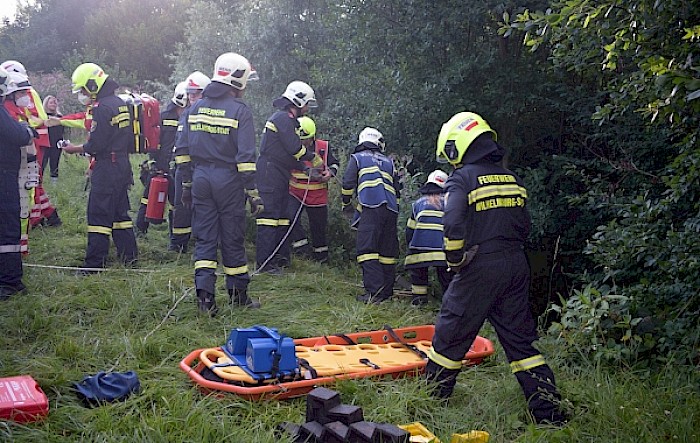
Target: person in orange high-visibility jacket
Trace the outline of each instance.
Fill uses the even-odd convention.
[[[326,234],[328,215],[328,182],[337,175],[339,166],[338,161],[331,152],[328,141],[316,139],[316,124],[309,116],[303,116],[298,119],[300,126],[299,136],[303,144],[307,149],[312,150],[323,160],[323,164],[317,168],[313,167],[310,162],[306,161],[307,171],[297,170],[292,170],[289,185],[289,191],[292,201],[290,208],[290,220],[294,221],[289,238],[292,253],[308,257],[320,262],[325,262],[328,258],[328,247]],[[311,242],[311,246],[301,222],[301,210],[306,212],[308,220]]]

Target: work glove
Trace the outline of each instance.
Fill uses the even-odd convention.
[[[260,215],[264,210],[264,203],[259,194],[257,189],[249,189],[245,191],[246,195],[250,208],[251,215],[256,216]]]
[[[181,202],[186,208],[191,209],[193,205],[192,201],[191,184],[189,184],[186,186],[183,182],[183,189],[181,198]]]
[[[463,269],[473,260],[477,253],[480,245],[473,245],[467,250],[462,252],[461,258],[453,261],[451,256],[453,253],[448,252],[447,257],[448,271],[451,272],[458,273]]]

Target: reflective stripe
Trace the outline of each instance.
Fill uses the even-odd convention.
[[[354,192],[354,189],[347,189],[343,188],[342,191],[342,195],[347,196],[352,196]]]
[[[544,357],[540,354],[521,360],[511,362],[510,365],[512,373],[516,373],[522,371],[526,371],[542,365],[546,364]]]
[[[256,220],[256,225],[259,226],[278,226],[279,222],[279,221],[275,219],[259,218],[257,219]]]
[[[127,112],[122,112],[112,117],[112,118],[110,122],[112,126],[114,126],[125,121],[129,121],[131,117],[129,113]]]
[[[293,242],[291,246],[293,247],[291,248],[299,248],[308,245],[308,239],[304,238],[304,239]]]
[[[216,269],[218,265],[216,261],[208,260],[199,260],[195,262],[194,267],[196,269]]]
[[[379,256],[379,258],[378,259],[381,264],[388,265],[393,265],[397,263],[398,261],[398,259],[393,257],[389,257]]]
[[[313,248],[313,252],[315,253],[319,253],[326,252],[329,250],[328,246],[320,246],[322,247]]]
[[[215,126],[227,128],[238,128],[238,120],[230,118],[213,116],[208,115],[204,114],[191,114],[188,118],[188,123],[203,124],[206,124],[201,126],[205,128],[208,127],[207,125]]]
[[[413,294],[420,295],[427,295],[428,293],[428,286],[420,285],[412,285],[411,289]]]
[[[323,183],[301,183],[293,181],[290,180],[290,186],[297,189],[307,190],[314,190],[325,189],[327,188],[327,184]]]
[[[444,216],[444,212],[443,211],[435,210],[421,210],[416,216],[417,220],[418,219],[422,217],[438,217],[442,218]]]
[[[289,226],[290,224],[290,220],[288,219],[279,219],[278,222],[278,226]]]
[[[176,155],[174,159],[176,164],[180,164],[184,163],[191,162],[191,157],[188,155]]]
[[[254,172],[256,171],[256,167],[255,163],[239,163],[238,162],[237,167],[238,172]]]
[[[269,121],[268,120],[265,124],[265,126],[263,132],[264,132],[269,129],[270,130],[274,132],[278,132],[278,131],[275,124]]]
[[[242,265],[244,266],[234,267],[228,267],[224,266],[224,273],[227,275],[232,275],[232,276],[244,274],[248,273],[248,269],[247,265]]]
[[[428,353],[428,358],[435,363],[447,369],[456,370],[461,369],[462,364],[461,360],[459,361],[452,360],[446,357],[445,357],[438,353],[431,347]]]
[[[176,235],[190,234],[192,232],[192,228],[191,227],[187,227],[177,228],[174,227],[172,230],[173,234]]]
[[[360,263],[371,260],[379,260],[379,254],[377,253],[371,253],[367,254],[357,255],[357,262]]]
[[[129,221],[115,222],[113,222],[112,229],[129,229],[133,228],[133,223],[130,219]]]
[[[177,127],[179,122],[177,121],[179,120],[167,119],[163,119],[162,121],[162,125],[165,126],[170,126]]]
[[[302,145],[298,152],[293,155],[293,157],[297,160],[298,160],[307,153],[306,147],[305,147]]]
[[[88,233],[94,233],[99,234],[110,235],[112,231],[112,228],[108,227],[100,226],[92,226],[88,225],[87,230]]]
[[[143,197],[140,199],[140,203],[144,205],[147,205],[148,203],[148,199]]]
[[[366,167],[359,170],[358,175],[359,178],[363,175],[367,174],[378,173],[380,174],[386,179],[393,182],[393,177],[388,173],[382,170],[377,166],[369,166],[371,167]]]
[[[4,245],[0,246],[0,253],[16,253],[21,252],[21,248],[19,244],[15,245]]]
[[[506,197],[519,196],[527,199],[527,192],[525,188],[514,184],[501,184],[497,185],[484,186],[471,191],[468,195],[468,202],[470,205],[479,200],[496,197]]]
[[[358,187],[358,194],[362,190],[369,187],[373,187],[382,185],[387,191],[395,195],[396,193],[394,187],[389,184],[385,182],[383,178],[376,178],[378,179],[369,180],[362,182]]]
[[[463,239],[449,239],[445,237],[444,240],[444,249],[447,251],[457,251],[463,249],[465,244],[465,240]]]
[[[407,227],[415,230],[416,226],[416,220],[409,218],[407,222]]]
[[[292,172],[292,177],[293,177],[300,180],[305,180],[305,181],[309,179],[309,176],[306,174],[302,172]]]
[[[434,252],[430,252],[414,254],[407,255],[405,259],[405,263],[406,265],[437,261],[446,261],[446,257],[444,252],[440,251],[436,251]]]
[[[426,223],[418,222],[416,225],[416,229],[430,230],[443,231],[443,226],[442,224],[434,223]]]

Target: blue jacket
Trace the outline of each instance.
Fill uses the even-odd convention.
[[[432,266],[446,266],[445,255],[443,251],[443,213],[445,201],[445,194],[439,191],[435,193],[426,193],[413,203],[411,214],[408,220],[405,232],[406,242],[408,249],[405,263],[407,267]]]
[[[344,208],[350,203],[352,196],[356,195],[358,202],[363,207],[374,208],[386,205],[388,209],[394,212],[398,212],[399,185],[393,162],[376,148],[372,149],[361,149],[362,144],[355,153],[351,154],[343,179],[342,190],[342,200]]]

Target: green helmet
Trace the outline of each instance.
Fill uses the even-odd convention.
[[[307,139],[314,138],[316,133],[316,126],[314,121],[310,117],[306,116],[298,117],[298,121],[300,125],[298,132],[300,139],[303,140]]]
[[[464,155],[469,147],[479,135],[489,132],[492,134],[493,140],[497,140],[497,134],[482,117],[477,114],[470,112],[462,112],[455,115],[447,122],[443,125],[438,137],[436,153],[438,162],[443,163],[449,163],[454,166],[460,164]]]
[[[88,91],[91,96],[95,97],[108,77],[101,67],[93,63],[84,63],[76,68],[72,75],[72,89],[73,93],[77,93],[83,88]]]

